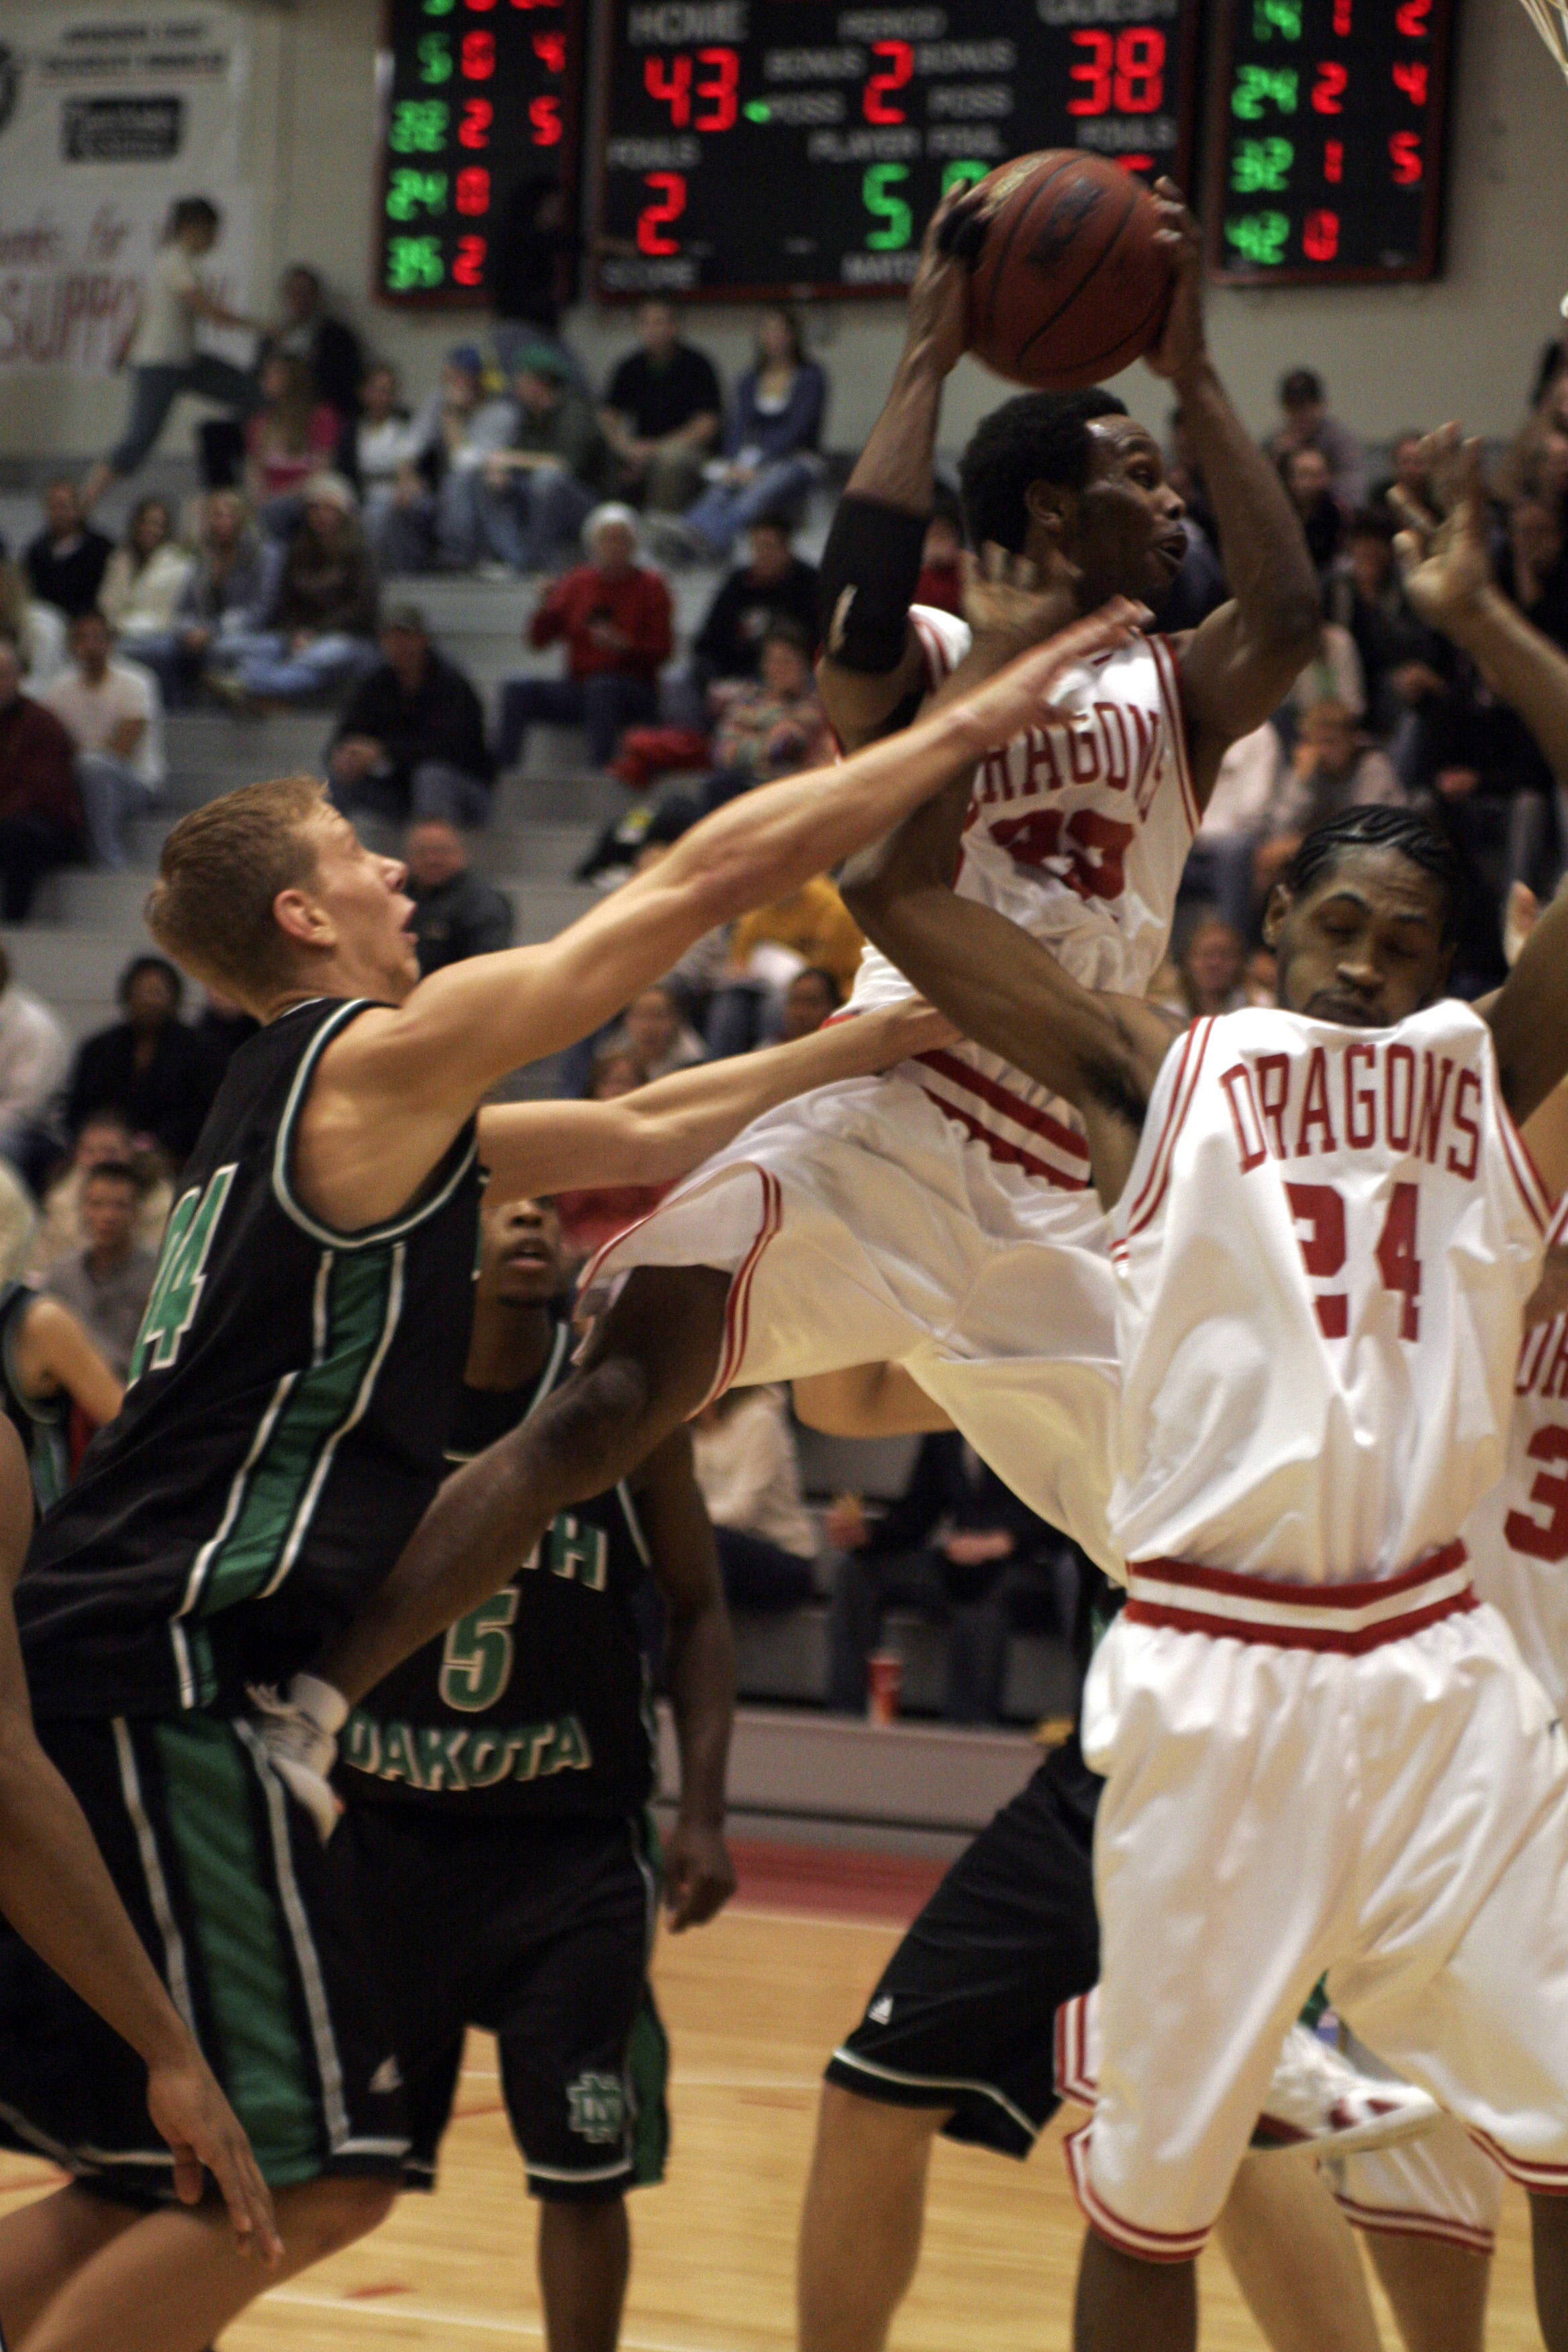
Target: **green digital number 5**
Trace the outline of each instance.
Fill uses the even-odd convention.
[[[455,1622],[447,1633],[437,1686],[442,1703],[458,1712],[482,1713],[497,1702],[510,1684],[514,1660],[514,1640],[511,1631],[516,1616],[520,1594],[510,1585]]]

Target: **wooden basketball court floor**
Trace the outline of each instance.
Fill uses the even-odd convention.
[[[622,2341],[626,2352],[791,2352],[795,2232],[823,2059],[855,2020],[894,1941],[933,1876],[929,1866],[840,1854],[795,1867],[754,1847],[743,1860],[741,1897],[708,1928],[660,1940],[654,1974],[672,2046],[673,2150],[666,2184],[630,2199],[635,2261]],[[479,2033],[469,2039],[456,2118],[443,2147],[440,2188],[433,2197],[405,2196],[376,2235],[268,2296],[223,2334],[222,2352],[500,2352],[543,2343],[532,2262],[534,2217],[500,2105],[493,2042]],[[921,2270],[891,2337],[897,2352],[1054,2352],[1066,2346],[1080,2226],[1067,2184],[1058,2121],[1026,2165],[937,2141]],[[1508,2189],[1487,2335],[1489,2352],[1523,2352],[1539,2345],[1530,2291],[1527,2215],[1521,2195]],[[1217,2252],[1209,2252],[1202,2269],[1204,2352],[1258,2352],[1261,2342]],[[0,2154],[0,2212],[51,2185],[55,2177],[36,2162]],[[1389,2352],[1398,2342],[1384,2307],[1380,2314]]]

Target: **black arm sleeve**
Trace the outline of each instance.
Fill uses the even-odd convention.
[[[847,671],[884,676],[896,668],[905,654],[909,609],[913,602],[929,517],[854,494],[840,499],[821,559],[818,582],[819,623],[823,651]]]

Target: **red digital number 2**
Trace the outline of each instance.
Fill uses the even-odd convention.
[[[1504,1522],[1504,1539],[1512,1549],[1552,1565],[1568,1559],[1568,1427],[1551,1425],[1539,1429],[1528,1447],[1528,1459],[1556,1467],[1542,1468],[1531,1487],[1527,1502],[1549,1514],[1543,1522],[1521,1509],[1510,1510]]]
[[[884,69],[868,77],[863,94],[863,110],[866,121],[877,124],[901,124],[908,119],[903,110],[888,102],[889,94],[910,83],[914,70],[914,50],[907,41],[889,38],[872,42],[872,55],[886,61]]]
[[[645,185],[661,195],[663,201],[647,205],[638,216],[636,239],[639,251],[647,256],[672,256],[679,251],[678,240],[660,236],[659,229],[678,218],[686,209],[687,185],[684,175],[670,171],[645,174]]]
[[[1384,1222],[1373,1253],[1384,1287],[1402,1299],[1399,1338],[1412,1341],[1419,1337],[1419,1300],[1422,1278],[1416,1235],[1419,1190],[1413,1182],[1396,1182],[1394,1187]],[[1307,1273],[1313,1282],[1331,1282],[1343,1273],[1347,1255],[1346,1216],[1342,1195],[1332,1186],[1288,1183],[1285,1187]],[[1343,1289],[1317,1292],[1314,1307],[1324,1338],[1343,1339],[1349,1332],[1348,1296]]]

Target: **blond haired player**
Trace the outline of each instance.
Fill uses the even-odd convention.
[[[289,2271],[356,2237],[384,2213],[408,2139],[374,1979],[326,1888],[316,1828],[292,1803],[248,1710],[247,1692],[304,1667],[395,1559],[435,1489],[468,1339],[481,1151],[498,1186],[517,1192],[679,1169],[795,1083],[878,1066],[877,1029],[852,1024],[789,1065],[691,1074],[629,1107],[540,1104],[475,1113],[500,1076],[597,1025],[716,921],[805,880],[1037,718],[1065,666],[1121,642],[1132,614],[1123,610],[1027,656],[967,701],[841,769],[770,786],[693,829],[663,862],[550,944],[472,960],[420,982],[398,864],[369,855],[309,779],[245,788],[187,816],[166,843],[150,917],[160,941],[264,1024],[236,1057],[182,1181],[121,1412],[34,1543],[16,1605],[42,1741],[84,1809],[132,1919],[233,2095],[279,2206]],[[0,1935],[0,2068],[7,2133],[65,2156],[83,2184],[0,2222],[0,2324],[26,2316],[33,2352],[199,2352],[258,2290],[213,2210],[171,2205],[169,2160],[147,2144],[142,2070],[86,2034],[58,1984],[13,1935]]]
[[[1117,1266],[1122,1430],[1109,1527],[1129,1562],[1129,1603],[1099,1651],[1085,1698],[1085,1754],[1107,1777],[1094,1846],[1103,1958],[1100,2105],[1073,2147],[1075,2182],[1091,2225],[1079,2289],[1079,2346],[1179,2347],[1196,2342],[1194,2260],[1226,2196],[1286,2025],[1324,1968],[1334,2005],[1390,2063],[1434,2092],[1527,2188],[1532,2200],[1538,2314],[1551,2352],[1568,2342],[1568,1748],[1502,1620],[1476,1596],[1458,1527],[1501,1472],[1524,1304],[1539,1276],[1549,1204],[1516,1132],[1568,1071],[1568,908],[1552,909],[1485,1013],[1442,1001],[1460,880],[1447,844],[1403,811],[1352,811],[1310,835],[1268,910],[1282,1005],[1197,1024],[1182,1040],[1136,999],[1088,993],[1038,945],[945,887],[957,794],[948,803],[912,820],[849,898],[864,927],[970,1035],[1009,1048],[1082,1113]],[[1474,481],[1409,581],[1413,599],[1474,656],[1559,767],[1568,749],[1568,662],[1474,578],[1467,555],[1481,527]]]

